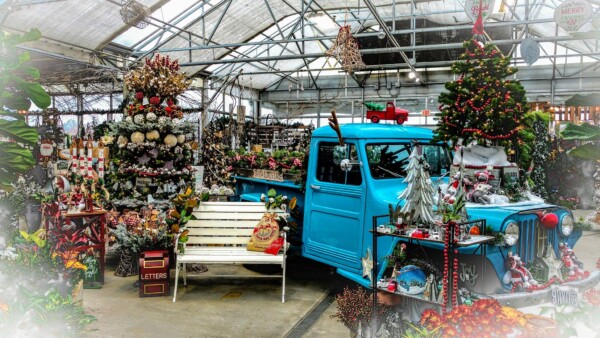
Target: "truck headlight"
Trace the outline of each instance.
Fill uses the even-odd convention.
[[[562,218],[561,227],[562,233],[564,236],[568,236],[572,233],[574,226],[574,221],[573,217],[569,214],[567,214]]]
[[[504,235],[505,239],[505,244],[508,246],[512,246],[516,244],[519,238],[520,231],[518,223],[514,221],[510,221],[506,227]]]

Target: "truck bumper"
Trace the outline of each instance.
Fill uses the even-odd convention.
[[[518,308],[550,302],[552,301],[552,286],[542,290],[527,292],[528,291],[503,294],[498,294],[490,295],[491,298],[495,298],[503,305],[509,306],[514,308]],[[560,285],[572,288],[580,292],[581,292],[594,287],[600,282],[600,271],[593,271],[587,279],[564,283]]]

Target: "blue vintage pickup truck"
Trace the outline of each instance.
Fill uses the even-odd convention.
[[[364,276],[363,259],[377,246],[374,281],[381,278],[386,267],[386,256],[390,255],[398,242],[407,242],[434,264],[441,266],[444,243],[438,241],[379,235],[374,239],[374,227],[385,222],[389,204],[395,205],[404,203],[397,198],[407,186],[403,181],[406,176],[404,170],[415,139],[421,143],[430,167],[430,173],[433,185],[447,183],[447,174],[452,163],[448,149],[441,144],[432,144],[433,132],[428,129],[410,126],[371,124],[347,124],[340,127],[345,146],[341,154],[336,132],[331,127],[322,127],[315,130],[312,135],[305,192],[301,193],[300,187],[289,181],[278,182],[235,175],[238,198],[243,201],[260,201],[260,195],[273,188],[280,194],[297,197],[303,216],[301,236],[301,254],[305,257],[330,265],[340,274],[367,287],[373,287],[373,282]],[[533,299],[549,301],[549,290],[514,293],[505,280],[509,252],[519,255],[526,265],[538,260],[548,271],[560,273],[560,243],[567,243],[572,249],[582,233],[574,228],[573,214],[565,208],[539,202],[521,202],[516,204],[495,205],[467,204],[469,220],[483,219],[491,230],[508,234],[511,240],[500,245],[480,244],[459,246],[460,277],[459,286],[476,294],[498,298],[502,302],[517,307],[532,303]],[[550,231],[540,225],[540,213],[555,213],[559,223]],[[584,280],[568,283],[582,289],[595,285],[600,278],[599,273],[595,272]]]

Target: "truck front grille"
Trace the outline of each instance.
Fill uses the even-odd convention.
[[[519,240],[516,247],[516,252],[524,263],[530,263],[534,261],[538,254],[542,254],[543,246],[548,240],[548,236],[547,231],[540,230],[538,217],[534,214],[530,215],[523,215],[518,221],[520,232]]]

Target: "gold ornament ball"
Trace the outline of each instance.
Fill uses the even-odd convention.
[[[143,133],[139,132],[133,132],[131,136],[131,141],[136,144],[140,144],[140,143],[144,142],[145,137]]]
[[[181,134],[182,135],[178,135],[177,137],[177,141],[180,145],[181,144],[185,142],[185,135]]]
[[[160,138],[160,135],[158,131],[157,130],[153,130],[146,133],[146,139],[149,141],[156,140]]]
[[[178,141],[176,136],[171,134],[169,134],[164,138],[164,142],[166,146],[172,147],[176,145]]]

